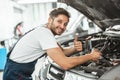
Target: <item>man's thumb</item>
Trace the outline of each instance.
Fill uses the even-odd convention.
[[[77,41],[78,41],[78,35],[80,34],[76,33],[75,36],[74,40]]]

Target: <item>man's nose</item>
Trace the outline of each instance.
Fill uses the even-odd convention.
[[[66,26],[63,24],[61,24],[61,28],[64,29],[65,29]]]

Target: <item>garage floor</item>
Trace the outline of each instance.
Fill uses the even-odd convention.
[[[2,77],[3,73],[4,72],[0,71],[0,80],[2,80]]]

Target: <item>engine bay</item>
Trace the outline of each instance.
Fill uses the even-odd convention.
[[[94,34],[96,35],[92,36],[92,38],[88,40],[81,38],[78,39],[82,40],[83,46],[83,51],[75,53],[76,54],[72,56],[78,56],[87,54],[93,49],[97,49],[101,51],[102,55],[102,57],[97,61],[89,61],[85,63],[75,67],[72,69],[70,70],[73,71],[73,72],[78,74],[80,73],[85,74],[84,76],[90,77],[90,75],[94,76],[94,78],[99,79],[105,72],[110,70],[111,69],[115,66],[119,64],[120,62],[120,37],[118,36],[114,36],[103,34],[105,35],[101,34],[97,33],[99,34]],[[88,76],[86,75],[87,73],[88,75]],[[91,78],[93,78],[92,76]]]

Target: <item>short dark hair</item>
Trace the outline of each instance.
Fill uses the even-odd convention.
[[[56,17],[61,14],[66,15],[69,19],[70,17],[70,15],[68,11],[63,8],[56,8],[50,12],[49,16],[52,18]]]

